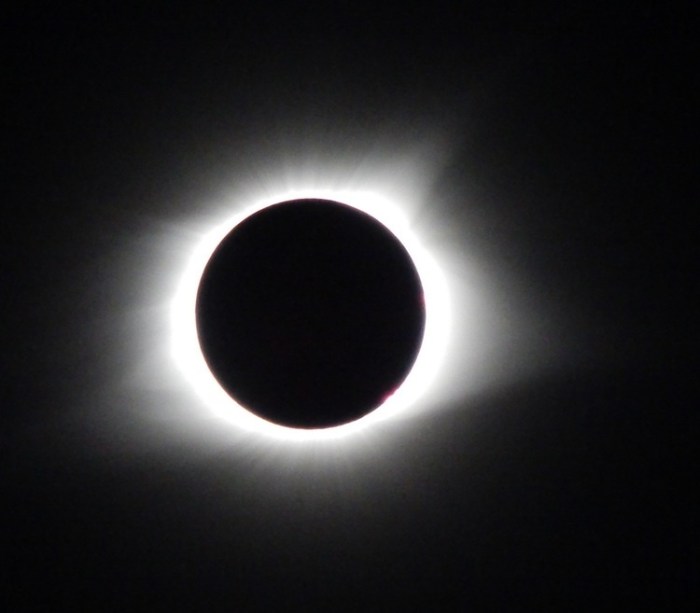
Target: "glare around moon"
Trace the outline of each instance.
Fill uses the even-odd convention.
[[[304,190],[287,192],[243,207],[232,203],[235,213],[213,225],[193,246],[170,306],[171,354],[180,372],[209,409],[234,427],[289,441],[327,440],[347,437],[364,430],[381,421],[400,418],[415,410],[430,391],[444,362],[451,330],[452,308],[445,276],[438,263],[421,241],[418,230],[412,224],[400,206],[379,194],[358,191]],[[195,309],[197,292],[202,275],[212,253],[230,231],[249,216],[271,205],[294,199],[323,199],[337,201],[369,214],[385,226],[400,240],[413,260],[423,286],[426,316],[423,340],[413,367],[404,381],[380,407],[360,419],[340,426],[321,429],[296,429],[273,424],[255,415],[234,401],[220,385],[209,369],[201,349],[196,328]]]

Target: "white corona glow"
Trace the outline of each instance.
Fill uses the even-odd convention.
[[[170,306],[171,342],[171,355],[180,371],[206,405],[218,416],[245,430],[288,441],[333,440],[357,433],[380,421],[404,417],[416,409],[433,387],[446,355],[452,319],[450,297],[444,275],[437,261],[424,246],[406,214],[396,203],[378,193],[349,190],[302,189],[289,191],[261,199],[247,206],[238,206],[232,214],[213,223],[210,230],[201,235],[191,251]],[[343,203],[371,215],[391,231],[404,245],[416,266],[423,288],[425,303],[425,323],[423,340],[412,369],[402,384],[381,406],[358,420],[335,427],[320,429],[296,429],[273,424],[255,415],[234,401],[218,383],[209,369],[202,353],[196,329],[195,311],[197,291],[204,270],[214,250],[228,233],[244,219],[266,207],[286,201],[305,198],[324,199]]]

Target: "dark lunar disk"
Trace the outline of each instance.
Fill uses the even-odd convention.
[[[199,339],[207,364],[220,384],[238,403],[267,421],[294,428],[325,428],[351,422],[374,410],[401,384],[411,368],[421,344],[425,318],[421,283],[414,265],[405,248],[389,230],[372,217],[349,206],[326,200],[305,199],[285,202],[268,207],[245,219],[224,238],[208,261],[197,294],[196,316]]]

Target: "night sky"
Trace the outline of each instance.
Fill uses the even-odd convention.
[[[696,29],[679,5],[588,3],[575,7],[555,3],[521,7],[480,3],[392,8],[339,3],[319,9],[312,4],[233,9],[231,3],[209,3],[206,9],[42,6],[16,2],[3,19],[5,183],[2,233],[2,583],[0,609],[11,611],[138,610],[429,610],[467,611],[639,609],[688,610],[698,571],[697,526],[690,495],[696,488],[697,404],[688,389],[695,371],[689,352],[698,328],[690,302],[697,269],[691,255],[693,166],[690,40]],[[284,441],[247,431],[215,415],[196,393],[168,349],[173,329],[168,307],[194,245],[209,228],[252,203],[294,189],[329,187],[381,193],[404,208],[413,231],[441,265],[452,302],[449,342],[434,385],[404,413],[335,442]]]

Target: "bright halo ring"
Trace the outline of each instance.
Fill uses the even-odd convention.
[[[375,193],[355,191],[320,190],[295,190],[256,203],[240,210],[203,234],[193,248],[180,279],[170,306],[171,328],[171,355],[181,373],[192,386],[197,396],[218,416],[242,429],[283,440],[298,441],[336,439],[357,433],[380,421],[406,416],[416,411],[434,383],[447,351],[451,320],[451,311],[448,289],[442,272],[436,261],[422,244],[402,210],[394,203]],[[402,384],[379,407],[355,421],[333,427],[314,429],[298,429],[271,423],[257,416],[236,402],[220,385],[208,367],[199,342],[196,323],[196,301],[199,285],[206,266],[213,252],[234,227],[253,214],[272,205],[299,199],[326,199],[350,206],[372,216],[397,237],[411,257],[421,280],[425,304],[425,323],[422,343],[412,368]]]

